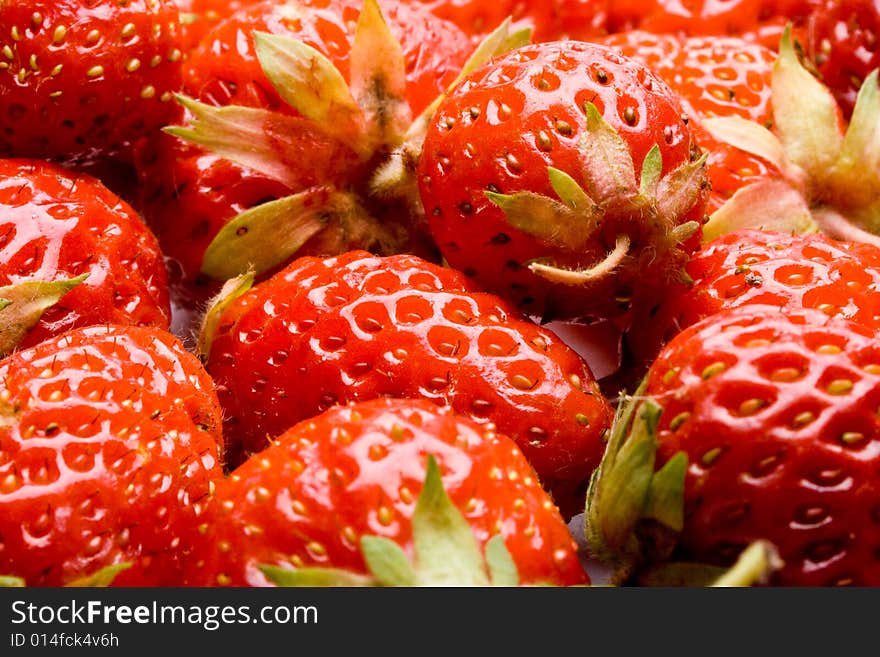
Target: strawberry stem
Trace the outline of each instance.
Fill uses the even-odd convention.
[[[571,270],[557,267],[550,264],[539,262],[533,262],[529,264],[529,269],[537,275],[554,283],[572,286],[584,286],[611,275],[623,262],[629,254],[631,246],[631,239],[626,235],[619,235],[616,240],[615,248],[600,262],[588,269],[582,270]]]

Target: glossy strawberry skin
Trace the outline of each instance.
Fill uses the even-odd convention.
[[[129,157],[131,144],[174,120],[178,113],[171,95],[179,90],[181,81],[178,9],[171,0],[132,0],[121,4],[118,0],[23,0],[0,5],[0,25],[20,36],[7,41],[13,57],[6,57],[0,75],[0,115],[10,118],[0,136],[0,156],[75,159],[89,159],[102,156]]]
[[[156,240],[133,209],[90,176],[72,173],[56,165],[30,160],[0,160],[0,286],[32,280],[62,280],[88,273],[88,278],[47,311],[25,339],[23,346],[30,346],[74,328],[99,324],[125,324],[169,328],[170,310],[164,261]]]
[[[723,565],[731,562],[745,545],[760,538],[774,542],[785,564],[777,583],[784,585],[880,585],[880,567],[876,558],[880,527],[877,519],[880,494],[878,443],[880,436],[880,344],[870,330],[814,311],[782,312],[772,307],[755,307],[728,310],[688,329],[667,346],[650,371],[647,393],[661,404],[659,465],[681,450],[688,454],[690,464],[685,485],[685,522],[680,544],[682,558]]]
[[[824,82],[833,92],[846,116],[851,115],[862,81],[875,69],[880,68],[880,49],[877,42],[880,37],[880,4],[875,0],[822,0],[811,15],[808,50]]]
[[[583,178],[582,154],[579,145],[586,128],[585,103],[593,102],[605,119],[625,139],[639,177],[645,156],[655,144],[661,147],[664,175],[687,162],[697,149],[677,98],[665,84],[642,65],[602,46],[573,41],[526,46],[499,58],[473,73],[443,102],[430,125],[419,170],[419,187],[434,238],[449,265],[465,271],[483,287],[508,298],[529,314],[547,319],[607,317],[622,314],[635,288],[665,277],[633,266],[589,287],[559,286],[535,275],[523,264],[542,257],[572,269],[586,269],[603,260],[614,245],[620,229],[628,231],[638,246],[647,227],[606,213],[596,237],[574,255],[513,228],[500,209],[487,198],[486,191],[508,194],[526,191],[556,199],[548,175],[548,166],[563,170],[580,182]],[[702,198],[686,218],[702,221],[705,204]],[[628,110],[635,112],[632,123],[623,118]],[[686,248],[696,249],[696,240]]]
[[[59,586],[113,564],[127,562],[133,565],[113,583],[120,585],[180,585],[186,583],[184,564],[196,541],[198,521],[216,480],[222,477],[220,454],[221,416],[211,381],[199,363],[172,335],[154,329],[106,326],[76,330],[17,353],[0,362],[0,410],[4,419],[0,434],[0,573],[22,577],[29,586]]]
[[[170,259],[173,291],[191,306],[205,300],[216,286],[200,274],[204,253],[221,228],[241,212],[256,205],[302,191],[309,186],[330,183],[363,194],[370,172],[348,148],[328,148],[327,140],[317,135],[302,157],[304,165],[297,170],[299,184],[295,190],[237,164],[185,144],[170,135],[148,145],[137,155],[143,212]],[[243,9],[220,23],[204,37],[200,47],[192,53],[185,68],[184,92],[210,105],[236,104],[287,113],[294,111],[283,102],[260,68],[251,34],[256,31],[287,35],[302,41],[328,56],[347,79],[355,25],[362,4],[361,0],[299,0],[289,4],[274,2],[246,3]],[[454,80],[473,48],[468,38],[452,24],[436,18],[423,9],[389,2],[381,4],[392,32],[401,42],[408,66],[407,97],[414,115],[418,115]],[[303,246],[300,255],[326,255],[340,251],[332,237],[322,233]],[[414,235],[410,250],[429,255],[421,235]],[[406,215],[378,208],[392,219]],[[350,247],[372,248],[372,244],[357,244]]]
[[[382,399],[334,409],[290,429],[232,473],[219,487],[212,507],[210,547],[201,572],[205,585],[262,586],[269,584],[256,565],[269,564],[285,567],[330,567],[365,573],[365,567],[358,543],[362,535],[382,536],[396,541],[409,552],[412,548],[412,513],[424,480],[426,458],[431,454],[437,459],[448,495],[469,521],[480,545],[500,533],[519,568],[521,582],[579,586],[589,581],[579,562],[570,532],[519,449],[506,437],[426,401]]]
[[[818,234],[797,236],[754,230],[744,230],[728,234],[709,243],[688,264],[687,270],[694,284],[680,287],[654,305],[640,309],[627,338],[637,361],[647,367],[663,345],[684,329],[713,314],[729,308],[761,304],[787,310],[814,309],[857,322],[875,331],[880,329],[880,249],[871,245],[836,241]]]
[[[477,292],[461,273],[431,265],[413,256],[373,257],[361,251],[334,258],[302,258],[237,300],[223,313],[207,366],[217,384],[226,419],[225,436],[234,463],[240,450],[251,453],[264,449],[267,438],[334,405],[386,396],[429,399],[439,405],[446,405],[482,424],[491,422],[516,441],[564,511],[574,513],[583,504],[576,491],[597,464],[603,448],[601,439],[610,419],[609,405],[600,394],[587,365],[554,334],[528,321],[497,296]]]
[[[774,167],[762,159],[713,138],[701,124],[702,119],[721,116],[738,116],[766,126],[771,122],[772,69],[776,56],[770,49],[737,37],[683,37],[636,30],[608,36],[601,42],[644,64],[665,81],[680,98],[700,147],[709,152],[706,171],[712,186],[708,212],[714,212],[742,187],[780,174]]]

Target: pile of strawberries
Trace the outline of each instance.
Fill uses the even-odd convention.
[[[874,0],[680,1],[668,0],[407,0],[20,0],[0,3],[0,505],[0,584],[35,586],[290,586],[585,585],[588,565],[605,561],[619,584],[880,585],[880,6]]]

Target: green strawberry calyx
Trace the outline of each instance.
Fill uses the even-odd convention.
[[[202,319],[198,335],[196,351],[203,362],[207,362],[224,313],[232,304],[236,300],[245,294],[253,287],[255,275],[252,269],[245,273],[227,280],[217,295],[210,300]]]
[[[389,204],[374,202],[395,199],[393,213],[405,216],[410,226],[424,222],[415,179],[415,169],[430,119],[445,96],[463,77],[493,57],[529,42],[530,30],[511,31],[508,19],[479,46],[465,65],[458,79],[418,117],[413,118],[407,99],[406,63],[399,41],[393,36],[376,0],[366,0],[357,22],[351,52],[349,81],[319,50],[291,37],[258,32],[254,33],[255,48],[262,70],[283,101],[293,110],[292,114],[239,106],[214,107],[184,96],[177,97],[189,115],[187,125],[166,127],[166,132],[297,190],[294,195],[248,210],[232,220],[233,227],[219,232],[208,249],[203,264],[203,273],[222,281],[253,268],[258,275],[294,256],[308,240],[329,231],[331,238],[321,243],[323,251],[363,248],[385,254],[397,253],[406,243],[406,236],[386,226],[379,208]],[[315,173],[303,165],[316,150],[333,154],[329,161],[350,162],[349,171],[327,173],[316,187]],[[241,240],[243,225],[253,237]],[[275,236],[267,241],[256,237]]]
[[[664,587],[676,586],[723,587],[745,587],[769,584],[774,574],[784,566],[774,545],[766,540],[759,540],[749,545],[739,556],[734,565],[728,568],[693,562],[671,562],[663,563],[648,569],[638,575],[637,583],[641,586]]]
[[[260,569],[275,585],[291,587],[312,586],[336,586],[349,587],[372,586],[398,587],[437,586],[493,586],[514,587],[520,585],[517,568],[501,536],[497,535],[488,541],[482,552],[466,518],[454,505],[444,489],[438,464],[433,456],[429,456],[424,485],[416,503],[412,519],[414,560],[394,541],[383,537],[363,536],[360,545],[369,575],[365,575],[337,569],[319,568],[288,569],[272,565],[261,565]]]
[[[91,574],[80,577],[65,584],[66,588],[85,588],[89,587],[98,588],[109,587],[120,573],[132,567],[132,563],[126,562],[105,567]],[[16,576],[0,576],[0,588],[22,588],[27,586],[26,582],[23,578]]]
[[[822,231],[835,238],[880,244],[880,110],[880,93],[877,70],[868,76],[862,85],[849,126],[844,130],[840,111],[830,91],[803,66],[798,56],[789,27],[785,31],[772,75],[773,120],[771,129],[740,117],[718,117],[705,119],[702,124],[715,138],[761,158],[773,166],[780,174],[779,179],[759,181],[740,190],[712,216],[703,235],[708,239],[743,228],[764,228],[799,233]]]
[[[607,254],[601,261],[574,268],[559,265],[552,256],[538,257],[526,264],[533,273],[554,283],[573,286],[584,286],[612,275],[627,261],[649,252],[652,259],[667,262],[669,272],[681,271],[687,256],[681,245],[700,230],[701,224],[695,221],[683,221],[707,186],[706,155],[685,163],[663,177],[662,151],[655,145],[646,155],[638,179],[630,150],[624,139],[603,117],[595,105],[589,101],[584,107],[587,118],[586,129],[579,143],[584,178],[580,182],[568,173],[553,167],[548,168],[549,182],[558,199],[527,191],[504,194],[490,191],[485,193],[488,199],[502,210],[510,225],[555,250],[576,258],[590,243],[607,236],[609,224],[615,226]]]
[[[37,324],[48,309],[54,306],[68,293],[88,278],[88,273],[74,278],[54,281],[28,280],[0,287],[0,357],[7,356],[15,350],[30,330]]]
[[[669,557],[676,544],[684,522],[683,493],[688,460],[683,451],[675,455],[659,470],[655,470],[658,445],[657,428],[662,409],[651,398],[642,398],[644,384],[635,394],[620,403],[602,461],[592,476],[588,490],[585,515],[587,544],[592,555],[613,567],[616,581],[624,581],[646,564],[664,561]]]

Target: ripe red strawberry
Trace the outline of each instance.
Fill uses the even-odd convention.
[[[736,37],[682,37],[662,35],[637,30],[608,36],[603,43],[644,64],[663,79],[680,98],[700,147],[709,152],[706,171],[712,187],[708,210],[715,211],[737,191],[751,183],[778,175],[774,168],[761,158],[714,139],[701,125],[702,118],[722,116],[737,116],[762,124],[771,122],[772,70],[776,58],[772,50]]]
[[[766,161],[779,174],[740,189],[712,215],[702,234],[709,239],[740,228],[753,227],[791,232],[813,232],[820,229],[833,237],[854,241],[873,242],[879,246],[880,206],[876,203],[880,190],[880,142],[877,138],[877,117],[880,112],[877,71],[868,76],[862,86],[849,125],[844,123],[840,109],[830,91],[803,66],[790,34],[786,31],[772,73],[772,123],[762,125],[734,115],[706,118],[701,123],[715,138],[735,146]]]
[[[808,51],[824,81],[832,91],[847,116],[851,115],[860,88],[869,74],[880,66],[880,49],[877,42],[880,37],[880,4],[875,0],[821,0],[811,15]]]
[[[199,571],[205,585],[259,586],[270,583],[258,566],[265,565],[287,568],[329,568],[365,575],[366,565],[360,547],[363,536],[378,536],[395,542],[412,556],[414,528],[429,456],[435,459],[451,502],[464,516],[465,536],[484,549],[492,537],[501,536],[519,572],[519,582],[565,585],[582,585],[588,580],[578,560],[571,534],[519,449],[509,438],[425,401],[379,400],[331,409],[317,418],[298,424],[236,470],[218,488],[210,518],[210,546]],[[447,571],[468,566],[455,560],[456,554],[445,553]]]
[[[578,489],[598,461],[611,411],[582,359],[552,333],[528,321],[500,298],[479,292],[460,273],[432,265],[412,256],[373,257],[363,252],[353,252],[332,259],[301,258],[280,273],[229,304],[209,329],[207,370],[214,376],[226,417],[225,436],[230,454],[263,450],[268,436],[279,435],[287,428],[334,405],[386,396],[431,399],[483,424],[491,422],[516,441],[558,503],[568,513],[580,505]]]
[[[139,157],[145,214],[185,283],[225,280],[244,272],[250,263],[265,272],[290,260],[295,255],[332,254],[358,247],[380,252],[414,251],[435,257],[427,242],[421,210],[402,186],[413,165],[409,154],[389,177],[376,178],[393,151],[418,140],[420,121],[414,120],[453,82],[474,48],[467,36],[450,23],[438,19],[422,7],[396,3],[355,0],[290,0],[265,2],[244,8],[212,29],[186,63],[184,91],[199,102],[184,100],[190,111],[189,126],[171,130],[197,147],[169,137]],[[405,199],[390,198],[399,192]]]
[[[22,577],[29,586],[59,586],[115,564],[132,563],[114,582],[121,585],[182,585],[187,557],[196,540],[198,523],[216,479],[220,478],[220,411],[211,381],[198,362],[172,335],[151,328],[104,326],[75,330],[0,361],[0,548],[0,574]]]
[[[178,112],[171,95],[179,90],[181,53],[178,32],[178,11],[172,0],[20,0],[0,4],[0,25],[4,26],[3,58],[0,64],[0,115],[7,118],[0,136],[0,156],[78,159],[127,154],[133,142],[172,121]]]
[[[830,316],[841,316],[880,332],[880,248],[873,245],[836,241],[817,234],[796,236],[756,230],[744,230],[728,234],[710,242],[688,263],[687,272],[693,282],[676,290],[648,307],[642,308],[627,338],[636,360],[645,367],[654,359],[662,346],[682,330],[713,314],[729,308],[755,304],[770,305],[786,310],[817,309]]]
[[[604,46],[575,42],[558,42],[523,47],[496,59],[471,75],[444,100],[431,123],[419,169],[419,187],[433,235],[447,261],[489,289],[513,300],[528,313],[545,318],[593,318],[620,315],[633,297],[664,286],[679,275],[689,253],[696,247],[705,207],[703,164],[675,93],[644,66]]]
[[[656,475],[651,484],[653,504],[614,507],[613,486],[596,486],[591,505],[592,530],[599,530],[594,546],[614,548],[632,527],[625,514],[645,512],[676,536],[682,558],[724,566],[746,545],[759,538],[775,544],[785,564],[777,582],[783,585],[880,585],[880,565],[875,557],[880,531],[876,517],[880,498],[880,461],[876,448],[880,433],[880,344],[871,330],[812,310],[784,313],[773,307],[753,306],[726,311],[688,329],[669,344],[653,365],[642,398],[646,398],[632,432],[618,454],[656,451],[656,464],[666,471],[677,470],[684,482]],[[626,475],[628,459],[617,458],[600,477],[608,483]],[[629,476],[651,476],[654,456],[646,460],[648,472],[630,470]],[[614,537],[611,545],[602,545],[602,536]]]
[[[76,327],[99,324],[127,324],[169,328],[170,312],[164,262],[155,237],[150,233],[134,210],[90,176],[72,173],[56,165],[30,160],[0,160],[0,298],[16,302],[0,311],[0,351],[7,352],[15,343],[9,344],[10,315],[15,314],[21,320],[18,308],[33,300],[35,282],[58,283],[43,292],[55,297],[63,293],[60,301],[40,314],[31,315],[31,326],[21,326],[22,346],[31,346]],[[74,288],[61,283],[86,275]]]
[[[480,37],[490,33],[508,17],[512,17],[518,27],[527,26],[534,28],[534,38],[536,42],[557,40],[562,38],[585,39],[604,33],[609,0],[506,0],[491,2],[484,0],[409,0],[424,4],[436,15],[452,22],[469,34]]]

